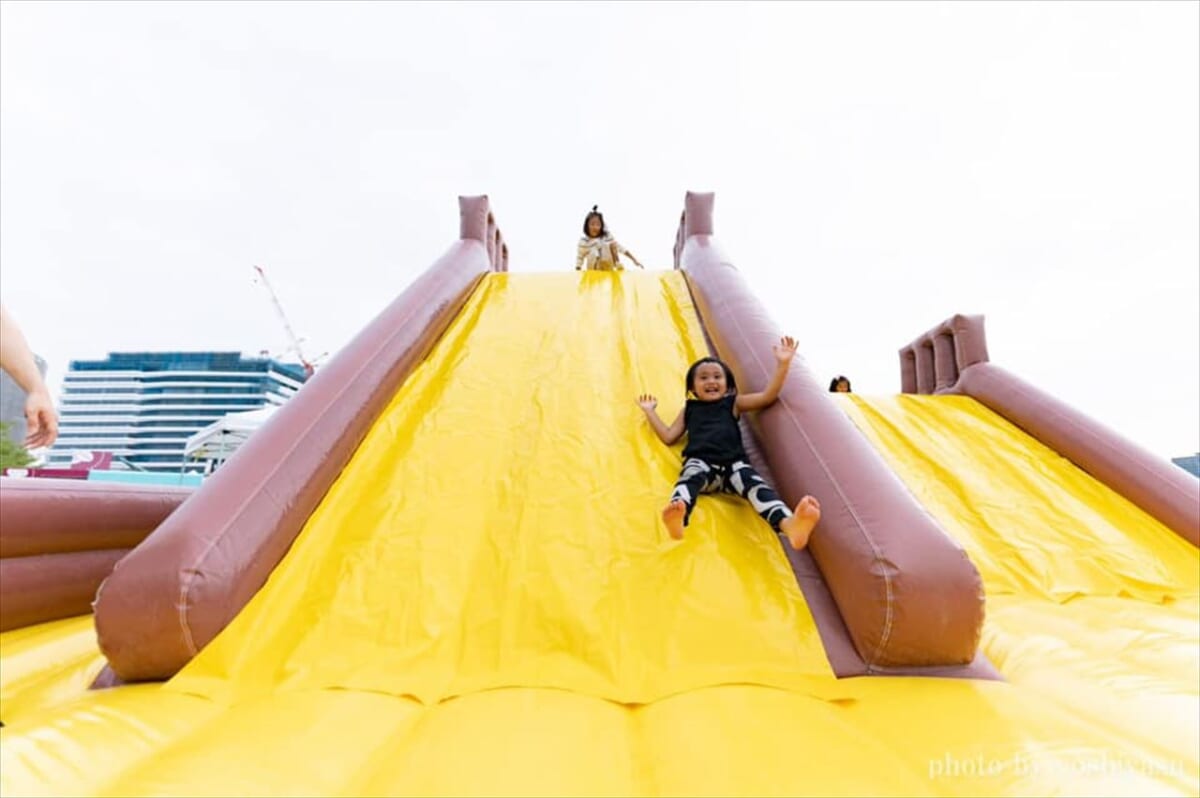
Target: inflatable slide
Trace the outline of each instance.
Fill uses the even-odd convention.
[[[946,795],[1196,795],[1200,790],[1200,562],[1195,541],[1197,487],[1136,458],[1086,421],[1061,415],[1052,435],[1011,420],[1011,380],[984,400],[960,388],[985,362],[981,322],[957,336],[940,330],[900,357],[923,375],[899,397],[830,396],[797,356],[778,403],[743,423],[752,456],[790,504],[807,492],[820,498],[824,513],[807,550],[795,553],[742,501],[719,495],[702,500],[682,542],[669,539],[658,516],[679,470],[681,446],[662,446],[633,400],[654,392],[666,417],[682,406],[687,364],[712,351],[731,364],[744,391],[765,385],[777,328],[712,237],[712,194],[688,194],[671,271],[515,274],[485,197],[460,198],[461,238],[321,370],[196,492],[170,498],[164,520],[129,510],[163,498],[112,499],[103,516],[139,519],[94,531],[96,514],[52,514],[64,497],[0,487],[0,562],[53,556],[53,540],[110,552],[92,613],[28,601],[0,635],[0,795]]]

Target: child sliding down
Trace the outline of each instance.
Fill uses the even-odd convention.
[[[688,397],[684,408],[670,426],[666,425],[656,412],[657,398],[648,394],[640,394],[637,401],[657,435],[667,445],[673,445],[686,433],[689,441],[683,452],[683,468],[668,504],[662,512],[663,521],[672,538],[681,540],[697,498],[701,493],[730,492],[745,498],[776,532],[784,533],[795,550],[804,549],[820,517],[820,505],[814,497],[805,495],[792,511],[748,462],[737,421],[742,412],[768,407],[776,401],[796,348],[796,341],[786,336],[773,349],[776,361],[776,369],[766,389],[759,393],[739,394],[733,374],[726,364],[713,357],[702,358],[690,367],[685,378]]]

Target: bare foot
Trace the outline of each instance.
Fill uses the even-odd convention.
[[[662,513],[662,519],[671,537],[676,540],[681,540],[684,535],[684,528],[683,521],[686,509],[685,503],[680,500],[676,500],[669,503]]]
[[[787,536],[792,547],[796,550],[801,550],[806,547],[813,530],[820,518],[821,514],[819,502],[813,496],[804,496],[795,509],[795,514],[780,523],[780,529]]]

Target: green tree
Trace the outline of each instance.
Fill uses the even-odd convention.
[[[34,459],[21,444],[14,442],[9,436],[9,423],[0,422],[0,468],[19,468],[28,465]]]

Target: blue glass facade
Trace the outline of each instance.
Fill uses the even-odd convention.
[[[302,365],[263,358],[246,358],[236,352],[143,352],[135,353],[110,353],[106,360],[71,361],[60,399],[60,435],[49,455],[48,466],[59,467],[69,465],[75,451],[112,451],[118,466],[156,471],[178,471],[182,466],[185,443],[191,435],[225,415],[284,403],[308,378]]]
[[[1172,462],[1177,465],[1186,470],[1195,476],[1200,477],[1200,452],[1194,455],[1177,458],[1173,458]]]

